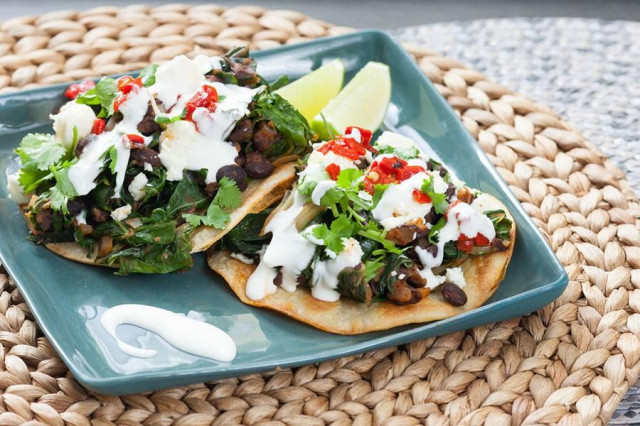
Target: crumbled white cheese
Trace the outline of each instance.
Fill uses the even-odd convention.
[[[74,138],[74,128],[77,129],[77,138],[80,139],[91,133],[96,116],[91,107],[84,104],[79,104],[74,101],[71,101],[62,106],[58,114],[49,116],[53,121],[53,128],[56,134],[55,139],[61,144],[70,148]]]
[[[19,182],[19,173],[18,172],[11,174],[7,175],[7,189],[9,197],[12,200],[17,204],[20,205],[28,203],[31,197],[30,194],[25,194],[22,187]]]
[[[150,163],[146,162],[144,164],[144,170],[150,172],[152,172],[153,171],[153,167]]]
[[[131,213],[132,209],[131,205],[128,204],[126,205],[118,208],[111,212],[111,216],[114,220],[118,221],[122,221],[126,219]]]
[[[446,281],[450,283],[454,284],[463,289],[466,285],[466,281],[464,277],[462,269],[459,266],[454,268],[448,268],[446,271]]]
[[[210,57],[203,55],[197,55],[192,61],[197,65],[201,73],[205,74],[214,69],[222,69],[223,59],[217,56]]]
[[[155,83],[148,89],[153,95],[163,103],[164,106],[167,110],[176,104],[179,95],[190,95],[198,90],[204,78],[203,73],[197,63],[182,55],[175,57],[170,61],[158,67],[155,76]]]
[[[144,198],[146,191],[145,187],[148,182],[148,178],[144,173],[140,172],[133,179],[128,187],[129,192],[133,197],[136,202]]]
[[[428,282],[424,285],[432,290],[444,283],[446,278],[443,276],[435,275],[430,268],[425,268],[420,271],[420,275]]]

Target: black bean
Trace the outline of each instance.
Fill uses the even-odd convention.
[[[256,151],[247,153],[246,160],[244,167],[245,172],[249,177],[257,179],[260,178],[265,178],[271,175],[274,169],[274,167],[264,155]]]
[[[447,198],[447,200],[449,200],[455,195],[456,191],[456,190],[455,186],[451,183],[449,183],[446,192],[445,190],[445,194]]]
[[[219,182],[224,176],[234,181],[240,190],[240,191],[244,191],[248,186],[247,177],[247,173],[239,166],[235,164],[232,164],[221,167],[216,174],[216,180]]]
[[[40,227],[42,231],[47,231],[51,228],[52,222],[52,213],[50,209],[44,209],[42,210],[36,214],[36,221]]]
[[[277,274],[273,280],[274,285],[278,286],[279,288],[282,284],[283,279],[283,275],[282,271],[278,271]]]
[[[159,167],[161,164],[158,154],[158,152],[150,148],[143,146],[139,147],[138,144],[134,144],[131,150],[130,155],[131,160],[138,164],[140,166],[144,166],[144,163],[149,163],[153,167]]]
[[[425,217],[425,220],[427,223],[434,224],[439,220],[440,217],[441,216],[436,213],[435,208],[432,207]]]
[[[96,135],[92,133],[78,140],[76,145],[75,152],[76,157],[80,157],[85,147],[90,143],[97,138],[97,135]]]
[[[503,240],[502,240],[498,238],[494,238],[491,242],[491,246],[493,247],[499,251],[506,251],[508,247],[504,244]]]
[[[463,306],[467,301],[467,296],[465,292],[458,286],[452,283],[444,283],[441,288],[442,295],[445,300],[454,306]]]
[[[137,130],[144,135],[147,136],[153,135],[153,134],[162,130],[161,126],[155,121],[155,114],[150,104],[143,118],[137,125]]]
[[[94,220],[95,222],[100,223],[106,222],[109,218],[109,213],[96,207],[94,207],[91,212]]]
[[[208,195],[213,196],[218,191],[219,187],[219,183],[217,182],[211,182],[205,186],[205,191]]]
[[[251,119],[244,119],[236,124],[235,128],[232,131],[228,138],[229,141],[236,143],[247,141],[251,139],[253,132],[253,127]]]
[[[85,207],[83,202],[79,200],[69,200],[67,203],[67,209],[69,210],[69,214],[72,216],[76,216],[81,213],[81,212],[84,208]]]
[[[265,152],[275,143],[281,138],[279,133],[271,121],[261,121],[256,124],[253,134],[252,139],[252,145],[255,150],[261,152]]]
[[[439,175],[444,178],[447,174],[448,173],[446,169],[442,166],[440,166],[439,171]]]

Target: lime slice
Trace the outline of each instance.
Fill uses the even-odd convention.
[[[342,87],[344,79],[344,65],[341,60],[337,59],[324,65],[310,73],[291,83],[279,89],[275,92],[291,103],[309,122],[329,103],[329,101],[337,95]]]
[[[389,66],[378,62],[369,62],[361,69],[336,97],[332,99],[319,115],[315,117],[311,123],[312,129],[324,140],[330,139],[332,134],[343,134],[347,126],[356,126],[374,131],[378,129],[383,121],[391,98],[391,82]]]

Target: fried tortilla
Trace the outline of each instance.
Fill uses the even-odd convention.
[[[296,162],[291,162],[278,167],[270,176],[264,179],[251,181],[246,190],[242,192],[242,205],[229,214],[231,218],[224,229],[217,229],[205,226],[201,226],[194,230],[191,235],[192,248],[191,253],[202,252],[214,244],[241,221],[248,214],[260,212],[280,200],[291,187],[296,176]],[[45,246],[53,252],[67,259],[87,264],[118,267],[118,264],[106,265],[97,258],[96,250],[91,251],[78,245],[74,242],[67,242],[63,243],[49,243]]]
[[[336,302],[326,302],[314,298],[308,288],[299,288],[291,292],[278,288],[276,292],[260,300],[250,300],[245,293],[247,282],[257,265],[249,265],[231,257],[229,251],[209,252],[208,263],[209,267],[223,277],[242,302],[253,306],[271,309],[327,332],[346,335],[351,335],[387,329],[403,325],[441,320],[475,309],[485,303],[494,293],[503,279],[514,249],[516,232],[516,225],[505,206],[494,197],[490,197],[491,201],[487,208],[504,210],[513,223],[510,233],[510,245],[506,251],[496,252],[481,256],[470,256],[460,264],[467,284],[464,288],[467,298],[467,304],[457,307],[452,305],[444,300],[438,287],[429,295],[429,289],[418,289],[425,296],[419,303],[408,305],[396,305],[388,301],[373,302],[369,305],[344,297]]]

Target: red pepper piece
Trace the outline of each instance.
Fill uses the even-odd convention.
[[[65,96],[69,99],[75,99],[79,95],[89,90],[95,86],[95,82],[91,80],[86,80],[81,82],[72,84],[69,86],[65,92]]]
[[[360,133],[361,137],[361,142],[362,146],[366,148],[370,147],[370,142],[372,137],[372,133],[371,130],[366,129],[355,126],[348,126],[345,131],[345,134],[349,134],[352,133],[353,129],[357,129]]]
[[[424,204],[429,203],[432,201],[430,197],[426,194],[416,188],[413,192],[413,197],[415,201],[421,204]]]
[[[403,160],[397,157],[393,156],[394,157],[385,157],[380,161],[379,166],[386,174],[393,175],[398,175],[402,168],[403,168],[408,164]]]
[[[341,169],[339,165],[334,163],[331,163],[325,168],[331,180],[336,181],[341,171]]]
[[[196,93],[186,104],[186,108],[187,112],[186,119],[188,120],[192,120],[192,115],[195,110],[200,107],[204,107],[211,112],[214,112],[216,108],[216,104],[218,100],[218,94],[215,88],[208,85],[204,85],[201,90]]]
[[[480,233],[478,233],[475,237],[475,245],[483,247],[489,246],[490,245],[490,241],[489,240],[487,237]]]
[[[118,95],[114,100],[113,107],[114,112],[118,112],[122,103],[127,100],[128,96],[127,94],[120,94],[122,95]]]
[[[91,132],[97,135],[101,134],[104,130],[106,126],[106,124],[105,120],[98,118],[97,117],[94,121],[93,125],[92,130]]]
[[[399,181],[403,181],[408,179],[412,176],[414,175],[425,171],[423,167],[417,166],[406,166],[401,169],[397,174],[398,179]]]
[[[130,145],[144,145],[144,139],[141,135],[133,134],[127,134],[124,136],[125,142],[127,142],[127,140]]]
[[[126,75],[121,77],[117,80],[117,84],[118,90],[125,94],[129,94],[134,88],[142,86],[142,80],[139,78],[134,78],[128,75]]]
[[[472,249],[474,245],[474,240],[470,239],[463,234],[461,234],[458,239],[456,246],[457,246],[458,250],[465,252],[470,252]]]

